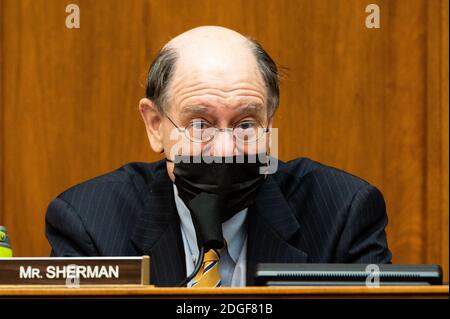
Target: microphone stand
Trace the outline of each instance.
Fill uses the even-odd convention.
[[[199,256],[195,265],[194,270],[186,279],[179,283],[178,287],[184,287],[195,277],[200,270],[204,259],[204,253],[209,251],[211,249],[220,249],[224,247],[225,241],[223,237],[220,211],[221,211],[219,199],[217,195],[204,193],[201,193],[190,201],[188,206],[195,230],[197,238],[197,244],[199,248]]]
[[[202,264],[204,259],[204,254],[205,248],[203,247],[201,247],[199,252],[199,256],[196,263],[193,271],[188,277],[178,284],[178,287],[186,287],[189,282],[195,277],[200,270]]]

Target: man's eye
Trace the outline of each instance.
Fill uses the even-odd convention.
[[[236,128],[243,130],[247,130],[256,128],[257,127],[257,123],[254,121],[248,120],[247,120],[240,122],[237,126],[236,124]]]
[[[209,123],[205,121],[200,119],[197,119],[190,122],[190,126],[195,130],[203,130],[208,128],[212,126]]]

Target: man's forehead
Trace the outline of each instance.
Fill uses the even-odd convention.
[[[168,90],[179,111],[188,105],[184,112],[206,113],[211,111],[204,107],[204,101],[213,102],[215,107],[223,105],[228,108],[232,108],[246,106],[246,110],[257,111],[256,104],[266,105],[266,90],[252,46],[249,40],[237,32],[221,27],[201,27],[186,32],[170,41],[168,45],[175,51],[177,56],[171,82]]]
[[[234,43],[239,44],[239,43],[244,44],[248,41],[244,36],[237,32],[233,30],[222,27],[216,26],[203,26],[201,27],[195,28],[187,31],[177,36],[168,42],[166,46],[182,49],[186,47],[196,46],[208,43],[212,45],[225,43],[232,44]]]
[[[201,70],[220,69],[220,67],[228,69],[233,65],[236,68],[254,66],[256,61],[254,54],[252,52],[252,48],[248,39],[236,32],[222,27],[200,27],[188,31],[174,38],[166,45],[177,52],[177,64],[181,67],[195,68]]]

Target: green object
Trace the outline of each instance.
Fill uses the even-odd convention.
[[[9,238],[7,233],[7,229],[3,226],[0,226],[0,258],[7,258],[12,257],[12,251]]]

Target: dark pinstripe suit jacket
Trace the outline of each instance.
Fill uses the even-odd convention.
[[[285,163],[279,162],[279,171],[268,178],[261,188],[254,203],[248,211],[247,286],[252,284],[254,267],[257,262],[306,263],[387,263],[391,261],[391,254],[387,246],[385,231],[387,220],[384,199],[378,190],[363,180],[341,171],[304,158]],[[173,286],[186,277],[185,262],[179,219],[174,201],[172,183],[167,174],[165,161],[153,163],[130,163],[115,171],[80,184],[64,192],[49,204],[46,216],[46,235],[52,247],[52,256],[131,256],[148,254],[151,258],[151,281],[158,286]]]

